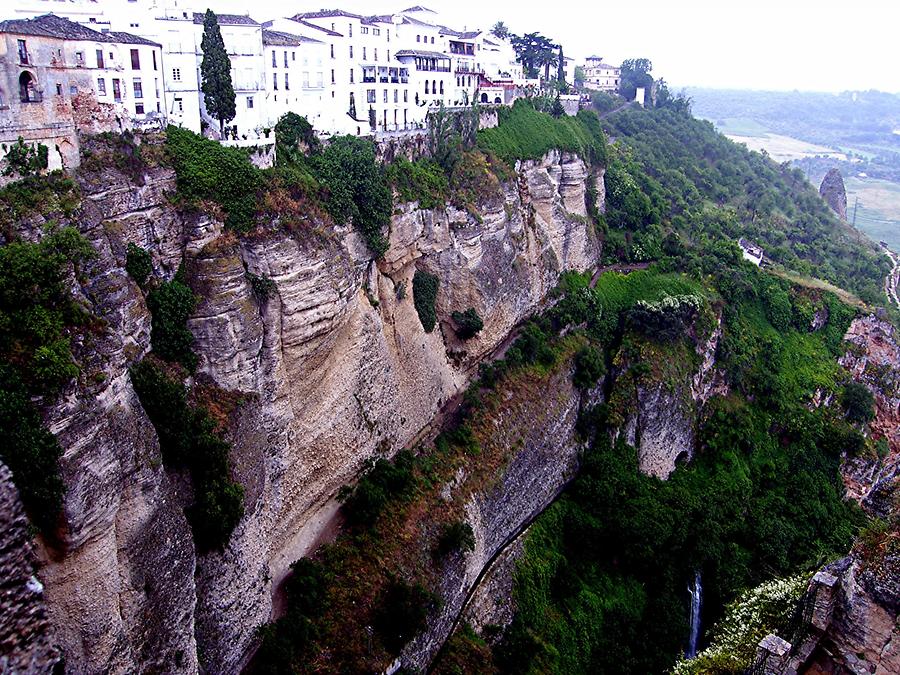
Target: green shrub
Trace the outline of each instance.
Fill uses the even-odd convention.
[[[207,551],[224,546],[243,515],[243,486],[230,480],[229,454],[230,446],[218,433],[206,409],[200,406],[192,407],[188,402],[186,389],[174,374],[167,373],[165,365],[151,357],[136,364],[130,369],[131,381],[147,415],[156,430],[164,462],[170,469],[188,469],[194,488],[194,502],[186,509],[199,551]]]
[[[393,206],[390,188],[385,170],[377,161],[373,142],[352,136],[340,136],[333,139],[323,152],[310,158],[310,164],[314,175],[326,192],[325,207],[337,223],[351,221],[364,237],[374,257],[379,258],[387,249],[388,244],[383,232],[390,220]]]
[[[478,131],[478,148],[491,152],[511,166],[518,160],[539,159],[552,149],[574,152],[590,163],[603,164],[606,158],[606,141],[596,114],[590,111],[580,111],[576,117],[562,117],[557,119],[548,114],[535,110],[534,105],[526,99],[518,99],[511,109],[501,109],[499,127]]]
[[[257,205],[257,191],[263,187],[263,173],[251,164],[245,152],[237,148],[226,147],[218,142],[204,138],[180,127],[170,125],[167,129],[167,147],[172,157],[177,177],[178,192],[187,200],[208,200],[219,204],[226,212],[226,226],[237,231],[246,231],[253,226]]]
[[[52,220],[60,215],[70,216],[80,204],[78,189],[74,181],[66,176],[60,169],[45,175],[28,177],[11,183],[0,189],[0,228],[9,242],[18,238],[13,229],[14,224],[32,214],[40,214],[47,220]]]
[[[484,153],[476,151],[463,152],[455,164],[451,177],[451,200],[454,205],[467,211],[480,221],[480,207],[489,201],[502,198],[502,188],[496,173],[488,162],[488,158]]]
[[[126,251],[126,263],[125,267],[126,271],[139,286],[143,288],[153,271],[151,255],[146,250],[132,243],[129,243]]]
[[[43,144],[30,145],[25,143],[23,137],[19,136],[15,143],[8,147],[2,146],[6,152],[5,158],[7,165],[2,174],[4,176],[18,175],[22,177],[33,176],[48,168],[48,147]]]
[[[289,111],[280,117],[274,128],[276,140],[276,158],[279,165],[298,161],[305,152],[317,152],[320,148],[320,143],[312,126],[306,118]]]
[[[446,525],[438,540],[436,550],[437,555],[442,557],[447,555],[454,551],[467,552],[474,550],[475,546],[475,541],[473,529],[469,523],[462,521],[456,521]]]
[[[414,273],[413,282],[413,295],[414,305],[426,334],[434,330],[437,320],[435,305],[439,282],[438,277],[422,270],[418,270]]]
[[[373,619],[373,625],[388,652],[395,655],[399,653],[409,640],[413,638],[417,632],[424,628],[430,607],[437,603],[434,596],[418,583],[411,586],[401,581],[394,581],[386,588],[381,597]]]
[[[591,345],[587,345],[579,350],[576,355],[574,363],[575,366],[573,378],[573,382],[576,387],[580,389],[587,389],[593,387],[600,379],[605,374],[606,370],[602,351]]]
[[[474,308],[469,308],[463,312],[454,311],[451,315],[452,320],[456,325],[456,332],[458,337],[463,340],[467,340],[478,334],[483,328],[483,321]]]
[[[275,282],[270,278],[265,276],[252,274],[249,271],[245,273],[247,278],[251,285],[252,291],[259,301],[266,301],[277,289]]]
[[[3,363],[0,367],[0,458],[9,468],[26,510],[32,522],[46,533],[52,532],[61,510],[65,487],[59,475],[58,461],[62,454],[62,450],[55,436],[45,428],[40,416],[31,401],[26,387],[12,367]]]
[[[863,384],[856,382],[849,382],[843,388],[841,395],[841,403],[844,408],[848,422],[864,424],[870,422],[874,417],[875,413],[874,404],[874,397],[870,390]]]
[[[425,159],[412,162],[403,157],[398,157],[387,169],[388,178],[397,191],[401,202],[408,202],[417,201],[420,208],[427,209],[437,208],[445,204],[449,196],[449,185],[446,174],[438,164],[430,160]]]
[[[197,357],[192,350],[193,336],[187,327],[187,320],[196,307],[196,298],[191,290],[177,276],[173,280],[162,283],[150,292],[147,299],[152,318],[151,343],[154,353],[166,360],[180,363],[191,372],[196,367]]]
[[[374,524],[383,511],[391,501],[406,498],[414,485],[414,479],[412,471],[413,455],[407,451],[401,451],[392,462],[382,458],[367,461],[364,473],[355,486],[344,486],[339,493],[338,498],[342,503],[342,508],[348,523],[352,526],[368,527]]]

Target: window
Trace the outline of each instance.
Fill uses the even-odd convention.
[[[348,31],[349,37],[353,37],[353,28],[352,23],[350,24],[348,24]]]
[[[154,71],[157,71],[157,59],[155,50],[151,52],[152,56],[152,60],[153,68]]]
[[[390,61],[390,51],[388,48],[386,55],[386,60],[389,61]]]
[[[274,90],[278,90],[278,82],[277,73],[273,73],[273,88]]]
[[[98,81],[98,94],[103,95],[107,94],[106,93],[106,83],[104,78],[99,78]]]
[[[29,65],[29,57],[25,40],[19,39],[17,41],[18,49],[18,53],[19,63],[23,65]]]
[[[430,93],[429,90],[429,82],[427,79],[425,82],[425,93],[426,95]]]
[[[416,35],[416,40],[417,42],[421,42],[421,35]]]
[[[291,59],[292,61],[296,61],[296,52],[291,51]]]
[[[142,88],[142,84],[140,78],[134,78],[133,83],[134,99],[143,99]]]
[[[437,84],[436,80],[432,80],[432,94],[436,94],[438,93]]]
[[[431,44],[434,44],[434,37],[432,36],[430,40]]]
[[[362,48],[362,60],[365,61],[366,61],[367,58],[366,53],[366,48],[364,45]]]
[[[335,70],[333,69],[331,69],[331,84],[335,84],[336,83],[335,74]]]
[[[406,103],[408,102],[408,90],[404,89],[403,94],[403,102]]]
[[[395,104],[399,102],[399,90],[394,89],[394,102]]]
[[[180,68],[173,68],[172,72],[173,74],[173,78],[172,76],[173,81],[181,82],[181,73]]]
[[[389,90],[385,89],[383,91],[383,101],[384,103],[388,103],[388,91]]]
[[[247,109],[253,109],[254,105],[254,101],[252,96],[247,96],[246,99],[246,105]]]
[[[284,76],[285,90],[289,90],[289,84],[288,73],[286,72],[285,71]]]
[[[56,94],[61,97],[63,93],[62,88],[62,84],[60,83],[56,83]]]
[[[154,83],[155,97],[158,98],[160,97],[159,82],[157,78],[154,78]]]
[[[288,53],[285,49],[284,54],[284,66],[286,69],[289,65],[288,58]]]
[[[334,44],[331,44],[330,47],[330,56],[333,60],[335,57]]]
[[[140,70],[140,65],[139,50],[137,49],[130,49],[131,65],[132,70]]]
[[[353,47],[351,44],[349,47],[349,56],[352,60],[353,56]]]
[[[323,72],[318,70],[317,75],[317,81],[316,86],[320,88],[324,87],[324,81]]]
[[[174,99],[175,108],[176,108],[178,112],[183,112],[183,101],[181,98],[178,98]]]
[[[276,51],[273,49],[271,53],[272,59],[272,66],[273,68],[277,68],[277,58]]]
[[[378,59],[378,55],[377,48],[373,48],[374,56],[374,61],[377,61]]]
[[[374,103],[376,99],[376,90],[374,89],[368,89],[367,92],[367,102],[370,103]]]
[[[380,34],[380,29],[378,28],[373,28],[372,33],[374,34],[372,35],[379,36]]]
[[[104,61],[104,54],[101,48],[96,50],[97,67],[101,69],[105,68]]]
[[[303,87],[305,88],[309,88],[310,84],[310,76],[309,71],[303,71],[302,75],[303,81]]]
[[[364,26],[362,26],[361,29],[361,34],[368,34],[369,32],[369,31],[368,27]]]
[[[354,83],[354,72],[352,68],[351,67],[350,74],[350,83]]]
[[[141,115],[143,115],[145,111],[143,102],[137,102],[135,105],[135,110],[136,114]]]

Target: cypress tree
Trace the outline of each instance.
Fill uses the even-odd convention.
[[[562,46],[560,44],[559,48],[558,63],[558,67],[557,80],[561,88],[566,84],[565,73],[565,68],[563,50]]]
[[[236,114],[236,101],[231,76],[231,63],[224,44],[216,14],[208,8],[204,18],[204,30],[201,45],[203,56],[201,64],[201,90],[204,96],[204,103],[208,113],[220,121],[220,133],[224,132],[224,122],[233,120]]]

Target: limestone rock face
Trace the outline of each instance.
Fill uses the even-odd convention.
[[[838,215],[843,220],[847,220],[847,196],[845,186],[840,171],[836,168],[832,168],[826,174],[820,186],[819,193],[825,201]]]
[[[456,617],[462,610],[471,591],[496,554],[551,502],[575,473],[580,445],[574,434],[581,397],[571,384],[571,369],[568,365],[560,369],[526,400],[518,401],[514,408],[499,416],[489,443],[505,448],[517,448],[495,483],[485,493],[476,493],[466,505],[466,521],[471,524],[475,537],[475,551],[449,558],[440,578],[441,607],[437,615],[429,618],[428,627],[403,649],[401,660],[406,667],[416,670],[426,668],[450,633]],[[496,584],[512,587],[512,580],[501,572],[497,573]],[[507,573],[512,571],[515,548],[512,549]]]
[[[652,378],[637,385],[634,389],[629,411],[622,429],[626,442],[638,449],[639,466],[642,472],[664,479],[672,473],[678,464],[692,459],[696,448],[696,430],[697,408],[707,402],[711,396],[727,394],[727,386],[722,372],[716,368],[715,353],[722,332],[719,324],[710,336],[696,345],[698,365],[692,370],[688,369],[665,378],[665,381]]]
[[[375,454],[389,455],[410,444],[433,422],[441,407],[466,386],[482,357],[496,349],[515,326],[539,309],[564,269],[593,269],[600,254],[593,227],[584,216],[587,168],[574,154],[550,153],[543,160],[521,164],[518,177],[474,216],[450,207],[424,211],[409,204],[398,205],[390,226],[388,252],[376,265],[352,227],[321,227],[294,234],[276,227],[236,239],[209,215],[179,212],[167,198],[175,186],[173,172],[158,168],[136,182],[110,168],[82,179],[83,204],[72,220],[99,253],[72,281],[74,291],[106,326],[90,343],[73,345],[84,372],[78,383],[44,408],[44,419],[65,450],[60,469],[67,488],[62,551],[37,546],[49,625],[70,670],[81,673],[134,672],[135,665],[152,672],[236,672],[252,652],[256,627],[272,617],[273,598],[291,563],[307,553],[335,510],[333,496]],[[162,467],[158,441],[131,385],[127,369],[149,351],[150,318],[142,292],[123,270],[128,242],[149,250],[157,279],[170,279],[181,266],[200,302],[189,322],[199,360],[197,377],[242,396],[228,429],[235,478],[245,487],[245,515],[224,550],[197,556],[183,509],[189,498],[185,481]],[[546,429],[534,429],[503,479],[522,494],[500,490],[470,504],[483,560],[527,514],[541,507],[575,460],[569,439],[578,397],[569,388],[557,404]],[[438,328],[426,335],[412,302],[412,276],[418,268],[438,275]],[[465,343],[455,336],[450,313],[472,307],[483,317],[485,329]],[[268,293],[255,293],[248,272],[274,282]],[[41,223],[28,223],[24,236],[39,237]]]
[[[892,501],[900,483],[900,342],[895,329],[889,322],[874,315],[867,315],[853,321],[845,337],[851,348],[840,358],[840,364],[848,370],[853,379],[866,385],[875,397],[875,416],[868,426],[868,435],[887,441],[888,453],[883,457],[847,457],[842,464],[842,473],[848,494],[870,512],[880,517],[886,517],[893,506]]]
[[[59,650],[55,647],[50,624],[47,619],[42,584],[37,578],[28,522],[8,468],[0,461],[0,663],[0,673],[49,673],[60,660]]]
[[[162,467],[157,437],[131,386],[127,368],[149,349],[149,316],[142,294],[124,271],[125,245],[121,233],[154,251],[154,264],[160,269],[173,266],[184,235],[184,222],[173,214],[165,196],[165,187],[173,185],[171,173],[161,172],[141,186],[111,174],[100,184],[83,184],[84,200],[81,211],[73,220],[98,254],[72,279],[73,291],[106,328],[91,335],[91,343],[76,342],[72,347],[82,367],[82,377],[44,410],[45,421],[64,449],[59,468],[66,487],[60,550],[39,544],[37,551],[42,563],[38,576],[44,584],[48,618],[67,665],[74,672],[133,672],[135,663],[159,672],[194,672],[197,668],[194,628],[194,550],[192,538],[175,487]]]

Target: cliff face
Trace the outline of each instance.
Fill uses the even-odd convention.
[[[482,573],[493,567],[494,559],[502,550],[510,562],[515,556],[504,551],[505,546],[517,537],[524,527],[547,507],[575,473],[580,445],[574,434],[581,398],[571,383],[571,361],[525,398],[520,398],[493,421],[493,429],[485,445],[485,453],[491,453],[490,445],[502,449],[514,448],[511,459],[487,491],[474,494],[465,507],[466,520],[473,528],[476,548],[464,556],[457,554],[449,559],[441,573],[438,593],[441,600],[439,613],[429,618],[427,627],[404,648],[400,658],[403,665],[414,670],[425,670],[449,635],[457,617],[464,608],[471,592],[481,585]],[[506,570],[507,587],[511,588],[512,562]],[[495,572],[494,577],[500,579],[504,576]],[[510,549],[521,551],[514,543]]]
[[[0,461],[0,663],[0,672],[23,673],[50,672],[60,660],[59,650],[54,646],[43,595],[43,586],[36,576],[35,562],[29,532],[29,524],[16,490],[12,483],[10,470]]]
[[[522,164],[518,178],[492,203],[480,205],[479,219],[450,207],[423,212],[410,204],[398,206],[390,227],[390,249],[378,264],[369,262],[362,242],[351,228],[325,228],[293,235],[277,229],[236,239],[208,216],[179,213],[165,197],[175,189],[172,173],[157,169],[139,185],[112,170],[82,181],[86,199],[73,221],[100,253],[73,287],[108,327],[89,344],[75,348],[86,374],[45,413],[63,448],[62,472],[66,487],[64,551],[41,550],[49,620],[69,667],[80,672],[127,672],[137,663],[162,672],[235,671],[247,656],[256,626],[270,618],[273,592],[292,562],[306,553],[334,510],[330,498],[376,453],[390,454],[411,443],[445,403],[468,382],[479,359],[493,350],[517,323],[539,308],[563,269],[592,269],[600,251],[585,216],[585,165],[573,155],[550,153],[541,161]],[[235,478],[245,487],[245,515],[224,551],[197,557],[183,512],[185,484],[162,468],[157,438],[131,386],[127,368],[148,351],[150,318],[142,294],[124,272],[125,248],[130,241],[150,250],[157,277],[170,278],[181,264],[200,302],[189,324],[200,361],[198,373],[223,389],[244,393],[229,429]],[[524,503],[490,503],[471,505],[485,552],[515,522]],[[414,270],[426,269],[440,278],[437,306],[440,327],[425,335],[411,301]],[[473,306],[484,319],[484,331],[462,344],[453,335],[448,313]],[[246,273],[270,277],[276,289],[265,298],[255,297]],[[524,482],[522,499],[533,507],[544,502],[543,486]],[[25,235],[36,236],[38,222]]]

